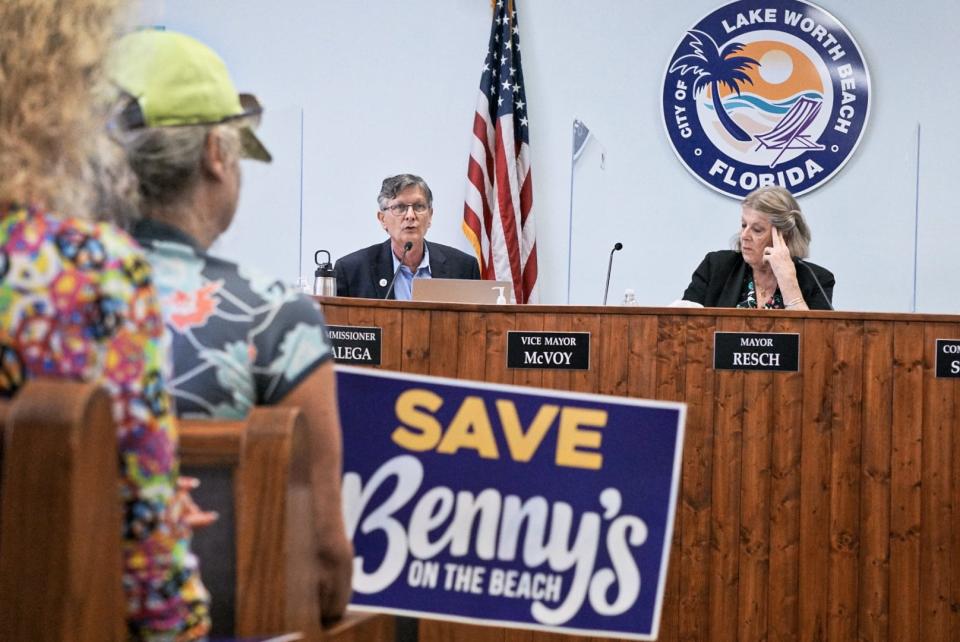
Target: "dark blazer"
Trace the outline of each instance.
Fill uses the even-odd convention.
[[[348,254],[337,261],[334,268],[337,281],[337,296],[383,299],[394,273],[391,244],[389,240]],[[480,279],[479,266],[475,258],[457,249],[437,243],[425,242],[429,255],[431,277],[439,278]],[[396,298],[391,291],[390,299]]]
[[[729,250],[708,253],[694,273],[690,284],[684,293],[683,299],[699,303],[708,307],[736,307],[741,301],[741,294],[747,267],[740,252]],[[809,309],[829,310],[830,306],[821,293],[816,282],[817,279],[831,302],[836,277],[827,269],[806,261],[801,262],[810,267],[809,271],[795,259],[798,284]],[[817,276],[815,280],[811,274],[811,270]]]

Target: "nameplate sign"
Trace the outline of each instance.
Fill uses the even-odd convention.
[[[382,331],[381,327],[347,326],[329,325],[328,330],[328,335],[331,341],[335,361],[339,363],[367,365],[380,365],[381,361]]]
[[[540,369],[589,370],[590,340],[590,332],[513,331],[509,331],[507,347],[507,367],[519,369]]]
[[[721,370],[799,371],[799,334],[787,333],[715,332],[714,337],[714,369]]]
[[[936,339],[936,378],[960,378],[960,339]]]

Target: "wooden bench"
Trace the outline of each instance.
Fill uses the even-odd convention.
[[[33,642],[86,642],[123,641],[126,637],[121,577],[121,524],[116,437],[109,396],[94,385],[67,381],[33,380],[27,383],[12,402],[0,401],[0,421],[3,437],[0,491],[0,640],[29,640]]]
[[[214,635],[245,637],[289,631],[303,632],[308,640],[334,640],[338,642],[394,640],[394,618],[377,614],[350,613],[327,630],[321,629],[317,593],[319,578],[310,474],[310,451],[306,425],[299,410],[285,407],[256,407],[245,421],[202,420],[181,420],[179,425],[182,472],[202,480],[193,496],[204,510],[217,510],[221,516],[216,524],[194,534],[194,550],[201,558],[201,572],[213,595]]]

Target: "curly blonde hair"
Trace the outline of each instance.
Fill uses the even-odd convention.
[[[129,3],[124,0],[1,0],[0,5],[0,175],[0,201],[38,204],[72,214],[86,214],[91,206],[93,195],[91,159],[95,158],[105,136],[106,96],[102,82],[102,65],[111,38],[119,27],[120,9]]]

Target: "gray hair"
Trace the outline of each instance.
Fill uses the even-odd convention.
[[[811,232],[800,209],[798,202],[788,190],[779,186],[773,185],[760,188],[748,194],[741,203],[742,207],[751,209],[768,216],[770,222],[781,234],[790,252],[791,256],[799,258],[806,258],[809,254],[809,249],[811,238]],[[735,250],[740,251],[740,241],[738,235],[735,242]]]
[[[219,124],[142,128],[132,129],[118,134],[127,154],[127,159],[138,179],[140,196],[144,213],[148,214],[156,208],[168,207],[188,195],[199,179],[207,136],[216,133],[223,152],[230,158],[239,158],[241,153],[240,131],[234,126]]]
[[[126,158],[123,148],[104,131],[92,141],[93,149],[88,160],[89,182],[93,189],[93,215],[95,220],[109,222],[129,231],[140,217],[140,200],[138,190],[138,181]]]
[[[410,174],[402,174],[389,177],[383,180],[380,192],[378,196],[378,205],[381,211],[388,205],[389,201],[397,197],[398,194],[411,187],[418,187],[426,198],[428,207],[432,207],[432,193],[429,187],[423,178]]]

